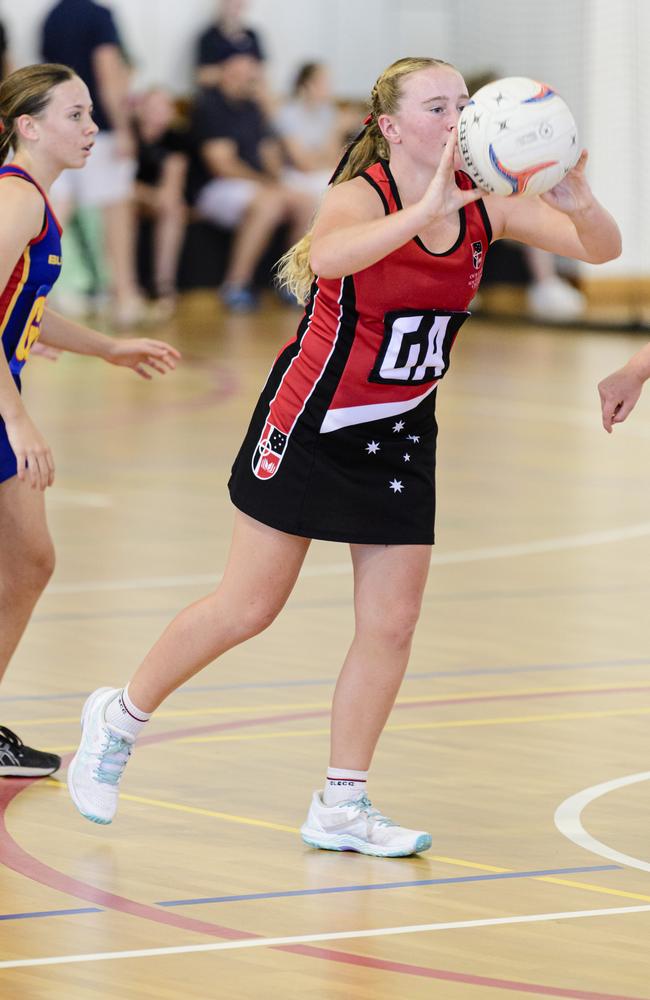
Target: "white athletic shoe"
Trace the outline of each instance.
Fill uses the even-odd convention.
[[[119,693],[119,689],[99,688],[88,697],[82,710],[81,721],[82,734],[80,745],[68,768],[67,783],[72,800],[81,814],[86,818],[98,824],[110,824],[117,810],[120,780],[132,750],[134,739],[131,735],[107,724],[105,720],[105,708]]]
[[[366,795],[330,806],[324,804],[320,791],[315,791],[307,818],[301,829],[302,839],[307,845],[325,850],[352,851],[379,857],[400,857],[419,853],[429,849],[432,843],[431,835],[425,832],[400,827],[373,807]]]

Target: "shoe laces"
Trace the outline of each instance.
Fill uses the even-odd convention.
[[[372,804],[365,793],[361,797],[347,800],[341,803],[342,806],[355,808],[359,813],[363,813],[374,825],[390,827],[398,825],[388,817],[384,815],[372,805]]]
[[[125,739],[109,732],[107,736],[107,740],[99,755],[99,762],[95,774],[97,781],[107,784],[118,785],[127,762],[132,751],[132,744]]]
[[[22,740],[12,731],[6,727],[0,725],[0,735],[4,741],[15,748],[19,748],[24,746]]]

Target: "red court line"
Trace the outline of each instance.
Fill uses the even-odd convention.
[[[181,929],[230,940],[258,938],[264,936],[176,914],[108,892],[50,867],[18,845],[6,827],[6,812],[9,805],[20,793],[34,784],[30,779],[0,781],[0,860],[4,866],[34,881],[77,898],[95,903],[105,908]],[[426,978],[549,996],[567,997],[573,1000],[650,1000],[646,998],[588,992],[507,980],[500,980],[463,973],[389,961],[369,956],[359,955],[306,945],[271,946],[276,950],[322,960]],[[269,722],[308,717],[321,713],[314,712],[253,719],[246,719],[151,735],[139,741],[141,745],[172,741],[184,736]],[[64,764],[69,763],[72,753],[65,755]]]

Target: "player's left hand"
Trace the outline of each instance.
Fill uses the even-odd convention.
[[[583,150],[576,164],[565,176],[562,180],[551,189],[539,197],[554,208],[568,214],[580,211],[588,207],[593,201],[593,195],[587,181],[585,172],[588,156],[587,150]]]
[[[143,378],[149,380],[153,377],[152,371],[163,375],[176,368],[176,363],[181,357],[180,353],[172,346],[164,342],[147,338],[117,339],[112,346],[107,360],[113,364],[130,368]]]
[[[624,421],[633,409],[640,396],[643,386],[643,379],[636,373],[626,366],[608,376],[599,383],[598,388],[601,404],[603,427],[608,433],[612,433],[613,425]]]
[[[63,352],[60,349],[47,345],[38,340],[31,346],[30,355],[35,355],[43,357],[51,361],[57,361]]]

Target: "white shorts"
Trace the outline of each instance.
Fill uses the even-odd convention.
[[[290,188],[315,197],[322,197],[327,190],[328,186],[333,170],[320,170],[302,171],[289,167],[284,170],[282,179],[284,184]]]
[[[131,197],[137,165],[135,160],[119,156],[116,150],[116,138],[112,132],[100,132],[95,138],[95,144],[86,165],[80,169],[65,170],[51,187],[51,195],[54,206],[59,202],[69,201],[80,207],[102,207],[121,202]]]
[[[256,196],[260,186],[258,182],[245,178],[215,178],[207,183],[200,191],[195,207],[199,215],[205,219],[227,229],[232,229],[238,226],[250,204]]]

